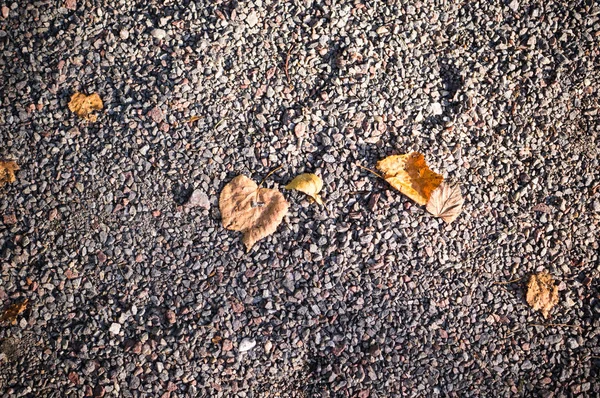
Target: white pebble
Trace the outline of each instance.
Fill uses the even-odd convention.
[[[167,34],[165,30],[163,29],[154,29],[153,31],[152,29],[151,35],[155,38],[160,40],[165,38]]]
[[[435,115],[441,115],[443,112],[441,104],[437,102],[436,102],[432,104],[431,105],[431,110],[434,116]]]
[[[242,340],[239,346],[239,350],[240,352],[244,352],[248,351],[252,349],[256,346],[256,341],[252,339],[248,339],[246,338]]]
[[[250,28],[253,28],[258,22],[258,17],[256,13],[256,12],[253,11],[247,16],[246,21],[246,22]]]
[[[109,329],[110,332],[114,334],[118,334],[120,333],[121,325],[118,323],[112,323]]]

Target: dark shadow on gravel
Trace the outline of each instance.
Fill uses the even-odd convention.
[[[189,183],[184,184],[174,185],[172,192],[174,202],[178,205],[182,205],[186,203],[190,197],[194,189],[193,185]]]

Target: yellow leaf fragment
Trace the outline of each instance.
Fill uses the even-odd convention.
[[[187,122],[187,123],[191,124],[190,125],[199,120],[200,120],[200,117],[196,115],[192,116],[191,116]]]
[[[455,220],[459,215],[461,213],[464,202],[459,185],[452,185],[442,182],[439,187],[432,192],[426,207],[427,211],[433,215],[442,218],[445,222],[449,224]]]
[[[544,318],[548,318],[552,309],[558,302],[558,287],[555,285],[553,277],[547,272],[543,272],[531,275],[527,287],[526,302],[535,310],[541,312]]]
[[[13,183],[16,179],[15,175],[15,171],[19,170],[19,166],[17,165],[15,161],[0,161],[0,188],[7,183]]]
[[[242,240],[246,247],[247,251],[259,240],[273,233],[286,215],[289,205],[279,190],[259,188],[255,182],[243,175],[239,175],[224,187],[220,195],[219,204],[223,225],[226,229],[243,232]]]
[[[29,300],[25,299],[24,301],[10,305],[11,306],[7,307],[2,316],[0,317],[0,321],[9,321],[12,325],[16,325],[16,317],[26,309]]]
[[[96,92],[88,96],[82,93],[74,93],[67,107],[79,117],[94,123],[97,119],[97,115],[90,113],[95,110],[99,110],[103,109],[103,103],[100,97]]]
[[[319,194],[323,186],[323,182],[321,178],[315,174],[309,173],[305,173],[299,175],[293,179],[290,183],[285,186],[285,190],[296,190],[304,193],[312,198],[319,204],[323,205],[323,201]]]
[[[408,154],[389,156],[378,162],[376,166],[378,170],[382,172],[385,179],[393,187],[419,204],[423,205],[427,204],[432,193],[443,181],[443,176],[434,172],[427,167],[423,154],[417,152],[413,152]]]

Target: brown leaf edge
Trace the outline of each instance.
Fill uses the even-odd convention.
[[[429,200],[426,206],[426,210],[436,217],[440,217],[448,224],[452,223],[461,214],[464,201],[459,184],[452,184],[444,181],[433,191]]]

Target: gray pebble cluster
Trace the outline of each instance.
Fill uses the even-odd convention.
[[[0,305],[29,300],[28,310],[0,328],[0,395],[8,397],[353,397],[438,396],[465,397],[598,396],[600,392],[600,163],[599,159],[600,5],[590,0],[562,1],[332,1],[66,0],[3,1],[0,6],[0,157],[19,161],[17,181],[0,189]],[[280,228],[246,255],[239,234],[222,229],[218,207],[218,192],[240,172],[258,181],[278,165],[285,165],[264,184],[280,188],[301,172],[314,172],[323,177],[327,212],[298,193],[284,192],[292,206]],[[355,164],[373,168],[379,158],[413,150],[423,151],[432,169],[461,184],[466,201],[464,213],[449,227]],[[547,321],[525,303],[524,288],[528,274],[548,270],[559,283],[560,302]],[[95,124],[78,119],[66,106],[75,91],[100,94],[106,106]]]

